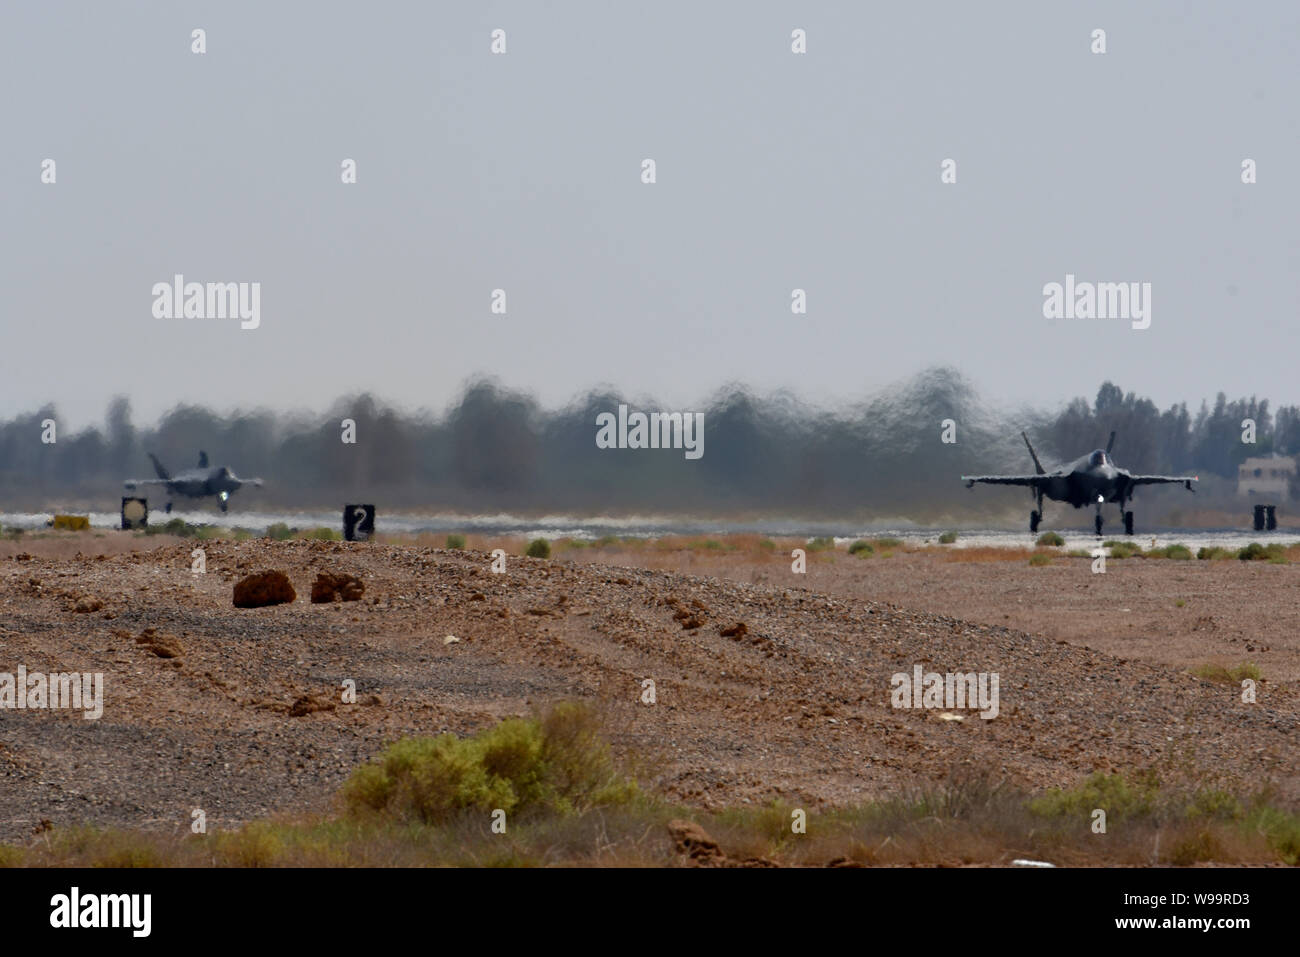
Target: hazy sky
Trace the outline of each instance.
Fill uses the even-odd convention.
[[[524,2],[6,2],[0,8],[0,271],[5,339],[0,416],[54,402],[74,427],[100,420],[108,396],[128,393],[142,422],[183,400],[225,407],[318,408],[340,395],[366,389],[407,407],[443,408],[470,375],[485,373],[557,405],[598,384],[686,408],[731,380],[829,403],[854,400],[930,365],[954,364],[993,402],[1053,406],[1110,378],[1165,405],[1224,391],[1300,403],[1297,320],[1300,265],[1300,3],[1198,3]],[[242,331],[237,321],[154,318],[151,287],[179,272],[192,282],[261,282],[261,327]],[[1152,283],[1152,324],[1139,332],[1122,320],[1045,320],[1043,284],[1079,280]],[[808,315],[791,315],[791,289],[807,290]],[[339,182],[344,158],[358,161],[358,184]],[[507,315],[489,313],[494,288],[507,291]],[[1241,183],[1242,159],[1258,162],[1258,184]],[[807,30],[807,54],[790,52],[792,29]],[[957,160],[957,184],[939,182],[944,158]],[[657,184],[641,183],[642,159],[657,161]],[[191,53],[191,30],[206,29],[207,53]],[[490,53],[494,28],[506,30],[507,54]],[[44,159],[57,161],[57,184],[40,183]],[[1094,28],[1106,30],[1106,54],[1089,52]]]

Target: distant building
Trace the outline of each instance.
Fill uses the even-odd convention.
[[[1277,455],[1266,457],[1255,457],[1244,460],[1239,467],[1237,489],[1238,494],[1243,496],[1250,495],[1268,496],[1278,500],[1288,499],[1290,483],[1297,473],[1296,459]]]

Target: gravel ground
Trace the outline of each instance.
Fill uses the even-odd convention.
[[[1038,569],[1019,562],[951,564],[933,553],[813,562],[806,577],[789,574],[789,559],[606,556],[598,563],[510,558],[505,574],[492,574],[487,553],[388,545],[315,542],[205,542],[207,574],[190,573],[192,542],[166,545],[115,537],[100,557],[27,557],[10,546],[0,561],[0,671],[103,672],[106,704],[99,721],[65,710],[0,710],[0,841],[26,838],[41,822],[186,828],[195,807],[218,829],[274,813],[326,810],[349,771],[403,734],[468,733],[554,700],[581,697],[599,704],[617,749],[644,760],[646,780],[670,795],[705,808],[785,797],[811,808],[893,794],[964,768],[986,769],[1028,788],[1073,784],[1092,771],[1145,769],[1254,790],[1269,781],[1289,800],[1300,796],[1293,598],[1275,637],[1230,639],[1259,628],[1264,598],[1296,590],[1298,566],[1125,561],[1099,580],[1081,558]],[[927,672],[997,672],[1000,714],[989,721],[968,710],[892,708],[891,676],[920,666]],[[1194,678],[1173,659],[1212,660],[1221,652],[1263,661],[1258,704],[1242,704],[1240,688]],[[263,568],[284,570],[299,594],[296,603],[238,610],[230,602],[234,582]],[[359,602],[311,605],[306,598],[320,570],[360,576],[366,593]],[[1185,614],[1164,601],[1175,593],[1203,605]],[[686,570],[604,564],[674,560]],[[1150,650],[1167,633],[1179,649],[1171,655]],[[356,704],[341,702],[341,686],[356,682]],[[1245,656],[1248,639],[1278,651]],[[655,704],[642,703],[645,679],[654,681]]]

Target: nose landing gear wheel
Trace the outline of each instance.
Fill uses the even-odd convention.
[[[1134,514],[1131,510],[1124,512],[1124,522],[1125,534],[1130,536],[1134,534],[1133,530],[1134,518]]]
[[[1041,518],[1040,512],[1036,511],[1031,511],[1030,520],[1030,530],[1032,534],[1037,531]]]
[[[1103,520],[1101,515],[1095,515],[1095,533],[1099,538],[1102,534]]]

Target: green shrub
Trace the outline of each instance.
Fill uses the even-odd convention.
[[[1065,544],[1063,537],[1054,531],[1050,531],[1042,534],[1037,540],[1035,544],[1040,547],[1059,547]]]
[[[1235,557],[1235,553],[1227,549],[1215,546],[1203,546],[1197,551],[1197,560],[1218,560],[1227,559]]]
[[[860,555],[863,557],[869,557],[874,553],[874,549],[872,545],[866,541],[862,540],[856,540],[849,546],[848,551],[850,555]]]
[[[268,526],[265,537],[277,541],[285,541],[291,538],[294,531],[286,523],[278,522]]]
[[[1141,554],[1141,546],[1134,542],[1130,541],[1110,540],[1103,544],[1110,549],[1110,557],[1116,559],[1123,559],[1135,556]]]
[[[957,541],[958,536],[956,532],[948,531],[940,535],[938,540],[939,544],[951,544]]]
[[[637,794],[635,783],[619,774],[591,711],[581,704],[562,703],[540,718],[507,720],[470,738],[459,738],[447,733],[434,738],[405,738],[389,746],[374,763],[358,768],[343,786],[344,804],[352,814],[375,812],[400,820],[437,823],[460,810],[523,812],[535,810],[570,813],[595,806],[625,802]]]
[[[1287,865],[1294,866],[1300,863],[1300,817],[1292,813],[1272,807],[1264,806],[1255,809],[1246,816],[1243,825],[1249,832],[1263,834],[1271,847]]]
[[[1285,547],[1278,543],[1272,543],[1265,545],[1256,542],[1252,542],[1238,551],[1237,556],[1240,560],[1248,561],[1261,560],[1273,561],[1279,559],[1285,563]]]
[[[1087,821],[1093,809],[1100,808],[1105,811],[1109,820],[1121,820],[1126,817],[1149,815],[1155,810],[1159,789],[1158,781],[1153,773],[1141,774],[1130,780],[1119,774],[1094,773],[1080,786],[1068,789],[1051,789],[1041,796],[1030,801],[1028,806],[1032,812],[1044,817],[1061,817]]]
[[[900,539],[890,537],[874,538],[874,544],[877,549],[895,548],[900,547],[905,543]]]
[[[343,535],[340,530],[324,527],[316,527],[304,533],[302,537],[308,540],[335,541],[343,541]]]
[[[525,551],[525,555],[529,557],[545,559],[549,558],[551,553],[551,547],[549,541],[543,538],[538,538],[531,541],[528,545]]]
[[[189,525],[181,518],[176,517],[160,525],[151,524],[146,526],[145,534],[150,536],[163,534],[176,536],[184,538],[195,537],[198,533],[198,527]]]
[[[776,544],[773,540],[765,538],[758,543],[759,548],[765,551],[774,551],[776,547]]]
[[[464,535],[458,534],[449,534],[446,538],[446,543],[445,547],[452,550],[463,549],[466,547],[466,539]]]
[[[821,536],[812,538],[806,545],[806,551],[813,552],[827,550],[833,550],[835,546],[833,537]]]
[[[1045,553],[1033,553],[1027,562],[1032,566],[1042,566],[1052,564],[1052,556]]]
[[[1189,560],[1193,557],[1189,548],[1182,544],[1172,544],[1161,548],[1150,549],[1146,553],[1147,556],[1177,560]]]

